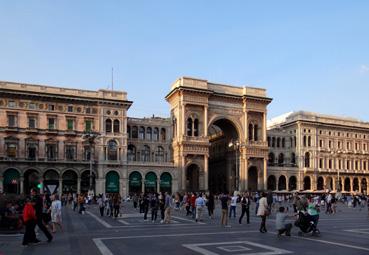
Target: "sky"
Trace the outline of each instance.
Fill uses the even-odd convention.
[[[173,82],[182,75],[204,79],[212,82],[265,88],[273,101],[268,108],[268,119],[290,111],[302,110],[342,116],[349,116],[369,122],[369,1],[322,0],[290,1],[285,0],[231,1],[209,0],[163,1],[159,0],[111,1],[33,1],[0,1],[0,80],[95,90],[111,88],[111,71],[114,67],[114,89],[127,91],[129,100],[134,102],[128,113],[130,117],[169,116],[170,107],[164,98]]]

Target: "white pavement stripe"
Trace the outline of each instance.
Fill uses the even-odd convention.
[[[119,220],[119,222],[125,225],[130,225],[130,223],[126,221],[122,220]]]
[[[318,242],[322,243],[327,244],[338,246],[355,249],[360,250],[369,251],[369,248],[364,247],[360,246],[350,245],[351,244],[339,243],[330,241],[319,239],[313,239],[304,237],[292,236],[291,236],[292,238],[306,240],[314,242]],[[268,232],[268,233],[277,235],[277,233],[275,232]]]
[[[93,240],[95,244],[99,250],[102,255],[113,255],[113,254],[108,248],[102,241],[103,240],[97,239],[99,238],[94,238]]]
[[[180,220],[189,222],[196,223],[194,220],[191,220],[184,218],[176,216],[172,216],[172,218]],[[197,222],[197,224],[201,224],[202,225],[207,224],[203,222]]]
[[[90,215],[92,217],[97,221],[107,228],[112,228],[112,225],[111,225],[105,221],[101,219],[92,213],[88,211],[86,213]]]
[[[21,237],[24,235],[22,234],[4,234],[0,235],[0,237]]]

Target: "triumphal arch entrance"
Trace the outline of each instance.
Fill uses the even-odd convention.
[[[174,162],[179,171],[179,190],[194,191],[210,191],[215,193],[251,190],[262,190],[266,188],[268,147],[267,146],[266,124],[267,106],[273,99],[266,97],[266,90],[252,87],[238,87],[222,84],[211,83],[205,80],[186,77],[182,77],[173,84],[170,93],[165,97],[171,106],[171,115],[173,122],[173,154]]]

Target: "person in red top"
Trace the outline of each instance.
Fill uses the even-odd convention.
[[[196,206],[195,202],[197,197],[195,193],[193,191],[190,201],[191,204],[192,218],[195,219],[196,213]]]
[[[36,239],[35,229],[37,217],[36,219],[36,213],[34,208],[35,202],[34,200],[31,200],[31,198],[27,198],[27,201],[24,207],[23,214],[23,220],[26,227],[25,233],[24,235],[22,244],[25,246],[30,244],[31,243],[36,243],[40,242],[40,241]]]

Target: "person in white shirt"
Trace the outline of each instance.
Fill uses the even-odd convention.
[[[257,216],[260,216],[262,220],[261,223],[260,227],[260,231],[261,233],[265,233],[267,232],[266,225],[266,219],[269,214],[268,204],[267,201],[266,197],[266,193],[263,192],[262,194],[262,198],[259,201],[259,206],[257,212]]]
[[[233,211],[233,217],[236,218],[236,210],[238,197],[235,193],[233,197],[232,195],[231,201],[229,215],[229,217],[230,219]]]
[[[202,216],[203,211],[205,207],[206,203],[203,197],[202,193],[200,193],[200,194],[195,201],[196,209],[196,222],[200,221]]]
[[[54,194],[51,198],[52,199],[52,203],[49,210],[51,211],[52,230],[53,233],[57,232],[56,231],[56,226],[58,225],[61,230],[63,230],[62,225],[62,214],[61,209],[62,211],[62,205],[60,200],[58,194]]]

